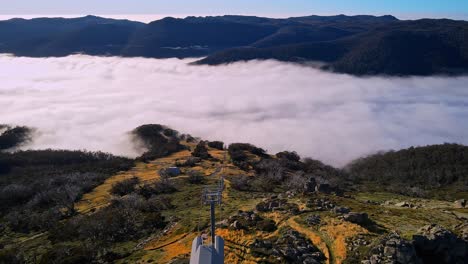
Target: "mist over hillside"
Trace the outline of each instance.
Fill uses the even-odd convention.
[[[391,78],[382,77],[360,78],[342,74],[334,74],[307,67],[274,61],[252,61],[220,66],[190,66],[194,59],[154,59],[82,56],[78,55],[60,58],[29,58],[0,55],[0,77],[3,83],[0,87],[0,123],[23,125],[36,129],[33,142],[22,148],[42,149],[46,148],[99,150],[134,157],[142,153],[132,145],[128,132],[142,124],[161,123],[182,131],[210,140],[222,140],[226,142],[251,142],[269,151],[296,150],[302,156],[309,156],[340,167],[358,157],[381,150],[398,149],[411,146],[452,142],[467,144],[468,92],[466,85],[468,78],[425,77]]]

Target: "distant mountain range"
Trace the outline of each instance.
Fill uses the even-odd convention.
[[[272,59],[299,63],[313,61],[324,63],[323,69],[357,75],[372,75],[376,74],[397,75],[463,74],[468,72],[468,22],[443,19],[426,19],[410,21],[403,21],[391,16],[339,16],[312,16],[277,19],[247,16],[189,17],[184,19],[166,18],[146,24],[127,20],[117,20],[91,16],[69,19],[59,18],[13,19],[0,22],[0,53],[11,53],[15,55],[36,57],[63,56],[79,53],[93,55],[106,55],[132,57],[171,58],[201,57],[196,63],[215,65],[239,61],[258,59]]]

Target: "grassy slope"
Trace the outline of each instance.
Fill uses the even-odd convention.
[[[452,204],[444,201],[417,199],[386,193],[350,193],[350,197],[322,196],[341,206],[346,206],[357,212],[367,212],[372,220],[376,222],[377,228],[371,231],[351,223],[339,220],[336,215],[328,211],[320,212],[310,212],[306,210],[298,216],[293,216],[283,212],[263,213],[263,217],[273,219],[280,229],[287,227],[295,229],[310,239],[328,258],[327,263],[342,263],[350,253],[346,246],[347,239],[361,234],[373,242],[385,231],[396,230],[408,239],[419,228],[430,223],[436,223],[450,229],[464,222],[456,216],[468,216],[468,209],[453,209]],[[204,161],[196,168],[183,168],[181,175],[174,178],[177,184],[178,191],[171,195],[175,208],[163,212],[167,219],[174,219],[163,234],[155,234],[141,241],[134,241],[116,245],[119,250],[132,253],[118,263],[166,263],[175,259],[186,259],[190,253],[191,243],[194,237],[209,228],[209,207],[201,207],[200,196],[203,185],[191,185],[186,182],[186,171],[192,169],[201,170],[206,176],[207,184],[216,184],[220,175],[230,175],[253,174],[242,171],[230,163],[220,164],[225,155],[224,151],[210,149],[210,154],[220,160],[219,162]],[[77,204],[80,213],[87,214],[109,203],[111,196],[108,191],[114,183],[130,177],[137,176],[143,181],[151,181],[159,178],[157,171],[161,168],[175,165],[176,161],[190,157],[190,152],[185,150],[164,158],[158,159],[147,164],[139,163],[131,171],[115,175],[86,195]],[[226,263],[255,263],[260,260],[250,255],[249,245],[256,238],[267,238],[279,235],[277,231],[272,233],[236,231],[221,228],[217,231],[226,241],[225,253]],[[258,202],[272,194],[242,192],[232,189],[227,180],[223,204],[217,211],[217,220],[225,219],[240,210],[252,210]],[[26,248],[40,250],[39,244],[48,242],[43,236],[28,236],[14,237],[15,243],[23,243]],[[319,214],[322,218],[322,225],[308,228],[304,221],[309,214]],[[419,207],[418,209],[402,208],[391,205],[380,205],[391,200],[393,204],[400,201],[407,201]],[[293,197],[290,201],[298,204],[300,208],[304,207],[308,197]],[[358,250],[367,251],[364,247]]]
[[[263,217],[275,220],[280,228],[287,227],[293,228],[308,237],[328,258],[327,263],[343,263],[348,254],[346,244],[347,239],[359,235],[364,235],[372,239],[379,237],[384,230],[395,230],[399,232],[405,237],[409,238],[422,226],[432,223],[438,223],[452,230],[455,225],[463,223],[452,212],[460,214],[468,214],[467,209],[453,209],[451,203],[443,201],[418,199],[387,193],[358,193],[351,194],[352,198],[345,198],[333,196],[323,196],[342,206],[346,206],[357,212],[367,212],[372,220],[376,222],[379,229],[373,232],[355,224],[340,220],[331,212],[312,212],[322,216],[322,225],[312,228],[307,226],[304,220],[310,213],[305,213],[298,216],[293,216],[279,212],[262,214]],[[202,231],[207,230],[209,223],[209,208],[201,206],[199,199],[203,185],[190,185],[183,180],[187,177],[183,172],[181,176],[175,178],[180,182],[177,192],[172,195],[175,208],[164,212],[165,216],[179,219],[175,224],[170,226],[164,235],[148,239],[127,258],[120,261],[122,263],[165,263],[177,258],[185,258],[189,257],[192,239]],[[181,151],[170,156],[156,160],[148,164],[139,164],[130,172],[114,176],[90,193],[84,196],[79,205],[80,211],[87,212],[89,208],[98,207],[108,202],[111,197],[108,192],[111,186],[115,182],[135,175],[144,181],[150,181],[158,178],[157,171],[161,168],[174,165],[176,161],[185,159],[190,156],[190,151]],[[236,231],[221,228],[217,231],[226,241],[225,256],[228,263],[255,263],[260,260],[250,256],[249,245],[255,238],[266,238],[278,235],[278,231],[271,233]],[[232,189],[227,180],[222,208],[217,210],[217,220],[224,219],[234,214],[239,210],[252,210],[258,202],[270,194],[241,192]],[[207,184],[215,184],[221,175],[235,175],[248,174],[229,163],[224,165],[219,162],[203,161],[199,166],[192,168],[203,172],[207,177]],[[407,201],[419,207],[418,209],[402,208],[391,205],[382,205],[386,200],[395,203],[402,201]],[[220,160],[224,159],[224,151],[210,149],[210,154]],[[304,209],[307,198],[303,197],[290,199]],[[223,168],[218,174],[214,174],[217,168]]]

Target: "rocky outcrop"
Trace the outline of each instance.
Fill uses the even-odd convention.
[[[467,263],[468,257],[468,242],[456,236],[456,235],[440,226],[436,225],[429,225],[424,227],[420,230],[418,235],[413,235],[413,243],[418,255],[423,261],[424,263],[453,264],[463,264]]]
[[[414,235],[412,241],[403,240],[397,233],[392,233],[383,238],[378,245],[371,249],[369,257],[361,263],[366,264],[378,264],[382,263],[411,264],[466,264],[468,259],[468,243],[466,240],[459,238],[451,232],[438,225],[429,225],[420,229],[417,235]]]
[[[261,257],[275,262],[273,263],[294,263],[315,264],[322,263],[326,258],[312,243],[312,242],[296,231],[292,230],[285,230],[280,237],[274,240],[261,240],[257,239],[252,243],[250,247],[252,254],[257,257]]]
[[[256,230],[268,232],[272,232],[276,230],[276,224],[273,220],[264,218],[252,211],[239,211],[237,215],[232,216],[227,220],[227,224],[230,229],[239,230]]]
[[[403,239],[396,233],[391,233],[382,239],[378,245],[371,249],[371,253],[369,259],[362,261],[362,264],[378,264],[382,263],[409,264],[422,264],[421,260],[420,260],[412,243]]]
[[[306,204],[307,207],[313,210],[319,211],[332,210],[336,205],[332,202],[327,199],[322,198],[318,199],[311,198],[313,199],[309,199]]]
[[[372,222],[369,218],[367,214],[368,213],[363,213],[351,212],[342,216],[342,219],[346,221],[360,225],[366,225],[371,223]]]
[[[306,222],[309,226],[313,226],[318,225],[321,223],[321,217],[318,215],[310,215],[306,218]]]

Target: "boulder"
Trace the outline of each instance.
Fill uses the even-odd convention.
[[[468,257],[468,242],[457,237],[456,235],[440,226],[432,224],[424,227],[419,230],[419,234],[413,236],[413,243],[419,257],[426,263],[435,263],[446,264],[450,263],[455,264],[465,264]]]
[[[403,239],[396,233],[391,233],[381,239],[378,245],[371,249],[371,255],[365,260],[361,262],[363,263],[378,264],[383,263],[422,264],[421,259],[417,256],[416,251],[411,242]]]
[[[352,212],[345,214],[342,218],[346,221],[360,225],[365,225],[369,223],[370,222],[370,218],[369,220],[367,213],[361,213]]]
[[[454,207],[457,208],[461,209],[462,208],[466,208],[467,204],[466,200],[464,199],[459,199],[461,200],[456,200],[454,203]]]
[[[400,207],[412,207],[411,204],[405,201],[398,203],[395,204],[395,206]]]
[[[346,207],[337,207],[339,206],[335,207],[332,209],[332,213],[333,212],[337,214],[346,214],[350,212],[350,209]]]

